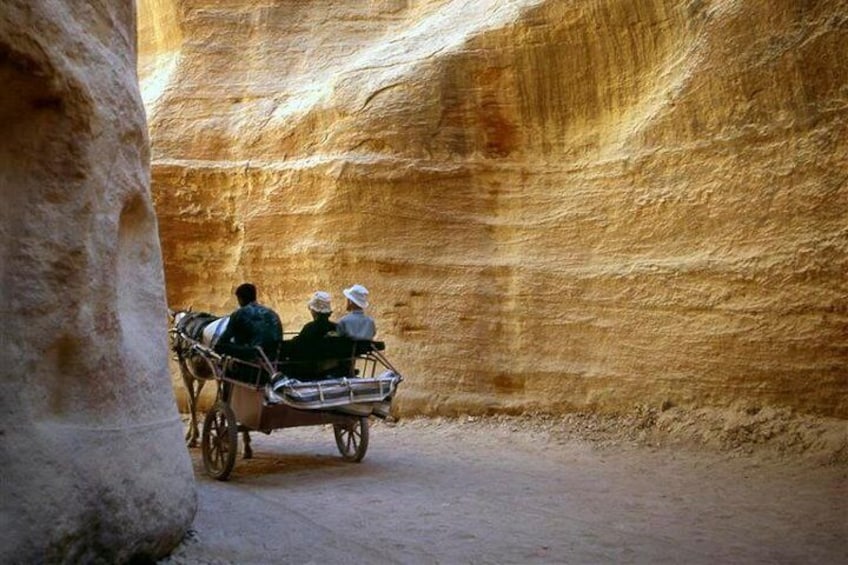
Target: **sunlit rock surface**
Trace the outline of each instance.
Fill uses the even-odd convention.
[[[131,1],[60,2],[5,0],[0,7],[0,198],[2,328],[0,354],[0,459],[2,463],[2,495],[0,505],[0,563],[116,563],[162,555],[175,546],[193,519],[196,505],[191,465],[182,440],[182,428],[169,384],[163,272],[155,218],[149,192],[148,142],[135,65],[135,12]]]
[[[260,285],[261,300],[279,309],[287,331],[296,331],[308,316],[304,304],[313,289],[332,290],[339,306],[342,287],[357,281],[371,288],[380,339],[408,377],[398,403],[405,414],[510,411],[623,410],[638,405],[779,405],[825,415],[848,415],[848,1],[602,0],[416,0],[289,2],[147,0],[141,3],[141,77],[153,143],[153,188],[164,252],[169,304],[224,312],[233,308],[232,287],[246,279]]]

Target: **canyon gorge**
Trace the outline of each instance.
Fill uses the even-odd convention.
[[[341,288],[357,281],[371,289],[378,334],[408,378],[397,401],[402,414],[622,411],[636,406],[781,406],[824,416],[848,417],[848,161],[848,3],[843,1],[619,0],[393,0],[348,2],[148,0],[139,3],[140,78],[152,139],[152,185],[162,241],[169,305],[224,313],[235,307],[231,290],[245,279],[260,286],[260,300],[280,311],[286,331],[297,331],[307,319],[306,299],[316,289],[329,290],[342,310]]]
[[[226,313],[235,308],[233,289],[246,280],[259,286],[260,301],[277,309],[289,334],[308,320],[306,302],[315,289],[332,292],[337,316],[344,310],[341,289],[357,282],[368,286],[379,338],[406,378],[394,406],[398,416],[481,416],[561,419],[563,428],[622,415],[627,434],[665,425],[721,431],[700,443],[738,446],[782,433],[788,454],[816,444],[831,463],[845,460],[848,391],[848,0],[153,0],[72,2],[6,0],[0,10],[0,121],[6,134],[0,138],[3,412],[0,428],[4,487],[0,518],[0,562],[124,562],[159,559],[182,540],[198,509],[197,489],[174,396],[184,402],[179,375],[168,365],[167,306]],[[731,428],[698,410],[737,411],[753,421]],[[768,415],[797,414],[813,423],[800,428],[772,426]],[[673,420],[670,409],[689,410],[693,421]],[[844,538],[834,506],[834,548]],[[405,428],[426,435],[428,419]]]

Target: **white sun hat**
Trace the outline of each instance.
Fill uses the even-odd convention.
[[[316,291],[308,303],[308,308],[313,311],[319,313],[332,313],[331,301],[331,297],[329,293],[322,291]]]
[[[369,291],[363,285],[355,284],[352,286],[343,290],[343,294],[352,302],[361,308],[365,309],[369,306],[368,299]]]

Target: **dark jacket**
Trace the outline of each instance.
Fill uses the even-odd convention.
[[[255,352],[251,352],[255,346],[260,346],[266,354],[273,360],[276,356],[279,345],[282,340],[282,325],[279,317],[272,309],[254,302],[237,309],[231,316],[227,328],[221,336],[215,349],[220,353],[233,355],[245,359],[255,358]]]
[[[329,320],[329,314],[325,316],[320,316],[316,319],[305,324],[300,332],[293,340],[293,355],[298,358],[314,358],[322,356],[322,338],[336,329],[336,324]]]
[[[297,337],[298,340],[316,340],[321,338],[330,332],[335,331],[337,324],[329,320],[329,315],[325,316],[320,316],[316,319],[304,325]]]

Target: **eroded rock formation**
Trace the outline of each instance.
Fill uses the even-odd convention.
[[[292,331],[306,320],[305,299],[318,287],[336,292],[351,282],[364,282],[372,292],[380,336],[408,375],[399,406],[408,413],[599,409],[619,411],[640,403],[693,405],[774,404],[821,414],[848,417],[848,124],[848,1],[604,0],[396,0],[344,2],[160,1],[141,2],[142,80],[153,139],[153,187],[163,241],[169,302],[223,312],[233,307],[231,288],[244,279],[253,280]]]
[[[177,544],[193,518],[196,507],[192,470],[182,440],[182,428],[169,385],[165,324],[167,317],[157,224],[149,192],[148,141],[135,64],[135,14],[132,1],[43,2],[5,0],[0,8],[0,124],[0,201],[2,328],[0,395],[3,407],[0,426],[3,492],[0,507],[0,559],[3,563],[92,562],[112,563],[164,554]]]

